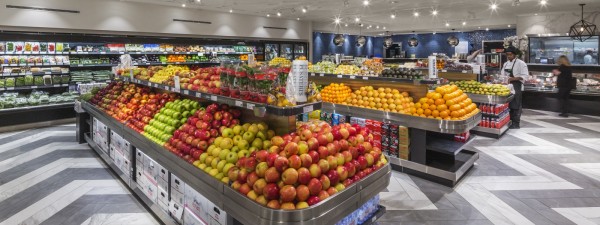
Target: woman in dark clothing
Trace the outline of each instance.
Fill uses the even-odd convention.
[[[559,116],[564,117],[568,117],[569,105],[569,100],[570,92],[572,88],[571,83],[573,78],[572,73],[571,65],[568,58],[564,54],[558,58],[557,63],[559,66],[558,68],[553,70],[554,75],[557,76],[557,86],[559,90],[558,95],[560,103],[560,107],[561,113]]]

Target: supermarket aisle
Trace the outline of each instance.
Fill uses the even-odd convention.
[[[145,224],[158,224],[155,220],[146,210],[129,192],[87,145],[78,145],[75,140],[75,125],[64,125],[52,127],[9,133],[0,134],[0,224],[4,225],[29,224]]]
[[[388,212],[378,221],[379,225],[406,224],[593,224],[600,224],[600,147],[600,117],[574,115],[568,118],[557,117],[555,113],[529,110],[525,109],[520,130],[511,130],[500,139],[478,138],[471,143],[471,148],[480,151],[480,157],[475,166],[463,180],[453,189],[418,178],[399,173],[394,173],[386,192],[381,193],[382,205],[387,206]]]

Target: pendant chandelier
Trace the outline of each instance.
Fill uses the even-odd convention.
[[[386,38],[385,36],[383,45],[385,49],[386,47],[386,49],[392,46],[393,44],[393,40],[390,32],[388,31],[386,31]]]
[[[583,42],[594,36],[596,33],[597,28],[596,25],[590,22],[584,20],[583,15],[583,8],[585,4],[579,4],[581,7],[581,20],[574,24],[570,27],[569,35],[572,39],[577,40],[581,42]]]
[[[343,46],[345,41],[345,39],[344,35],[339,33],[339,25],[336,24],[337,30],[336,34],[334,36],[333,40],[332,40],[334,45],[339,46]]]
[[[410,47],[414,47],[418,46],[419,43],[417,38],[415,37],[413,37],[408,40],[408,44]],[[415,31],[412,32],[414,36],[415,32]]]
[[[359,27],[359,36],[357,37],[356,44],[357,47],[362,47],[366,43],[366,39],[365,36],[362,36],[362,23]]]

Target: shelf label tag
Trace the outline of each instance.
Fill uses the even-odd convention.
[[[324,76],[324,73],[320,73],[319,76],[322,77]]]
[[[52,86],[56,87],[60,87],[60,84],[55,84]]]
[[[248,103],[247,104],[247,109],[253,110],[255,106],[254,104]]]
[[[315,76],[316,74],[315,73],[311,73],[311,76]]]
[[[311,105],[303,107],[303,113],[308,113],[314,111],[313,105]]]
[[[356,79],[356,76],[352,75],[348,78],[352,79]]]
[[[213,95],[211,96],[210,97],[211,101],[218,101],[218,97]]]
[[[467,73],[467,71],[466,70],[462,70],[462,73]]]
[[[447,70],[441,70],[441,72],[447,72]]]
[[[37,86],[31,86],[32,89],[37,89],[39,87]]]
[[[369,78],[365,76],[361,78],[364,80],[368,80]]]
[[[201,93],[197,92],[196,91],[196,95],[195,93],[196,97],[200,98],[201,97]]]
[[[173,217],[174,217],[179,220],[183,219],[182,218],[183,212],[183,207],[177,204],[172,200],[171,200],[168,205],[169,211]]]
[[[103,55],[107,53],[105,52],[100,52],[100,54],[102,54]]]
[[[185,95],[189,95],[189,91],[188,90],[184,90],[183,92]]]
[[[337,75],[337,78],[343,78],[343,75]]]
[[[14,87],[7,87],[6,90],[14,90]]]
[[[200,52],[199,51],[198,56],[204,56],[204,53]]]
[[[239,107],[243,107],[243,102],[241,101],[237,101],[236,99],[235,104],[235,105]]]
[[[180,80],[179,76],[174,76],[173,78],[174,82],[174,86],[173,91],[176,92],[180,92],[181,87]]]
[[[44,72],[44,74],[48,75],[52,73],[50,72]]]

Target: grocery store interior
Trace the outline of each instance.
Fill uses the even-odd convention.
[[[79,0],[1,0],[0,5],[0,225],[118,225],[276,225],[519,224],[600,224],[600,1],[596,0],[450,0],[446,1],[370,0]]]

